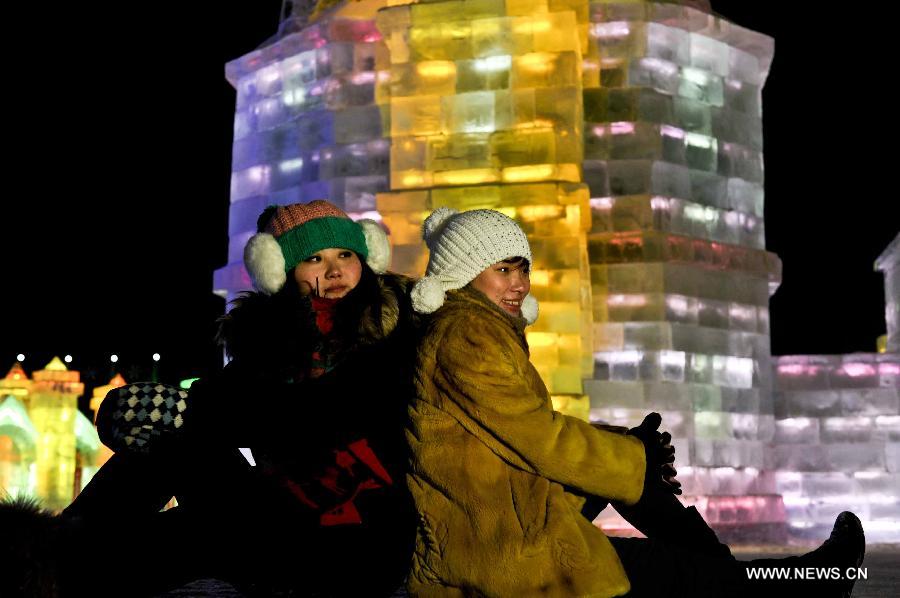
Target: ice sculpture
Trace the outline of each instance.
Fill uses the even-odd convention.
[[[76,469],[76,434],[77,397],[84,391],[78,371],[69,371],[57,356],[42,370],[33,372],[33,388],[30,400],[29,414],[39,439],[36,462],[37,466],[37,477],[36,492],[46,508],[53,510],[65,508],[74,498],[74,484]]]
[[[0,380],[0,494],[27,495],[39,499],[44,507],[53,510],[63,509],[87,483],[111,452],[100,441],[94,424],[77,409],[77,398],[83,390],[79,372],[68,370],[58,358],[54,358],[43,370],[35,372],[31,381],[18,363],[13,366],[6,378]],[[113,383],[122,378],[117,375]]]
[[[13,496],[34,494],[36,481],[35,463],[38,440],[36,432],[21,401],[15,396],[10,394],[0,399],[0,487],[3,493]]]
[[[13,496],[20,494],[33,494],[36,480],[34,466],[36,456],[37,436],[27,412],[27,405],[33,384],[19,363],[15,363],[5,377],[0,380],[0,489]]]
[[[773,433],[767,299],[780,282],[780,260],[764,250],[761,93],[773,52],[773,40],[713,16],[706,2],[589,2],[585,0],[449,0],[416,2],[365,0],[340,4],[304,27],[293,21],[274,42],[227,65],[226,74],[237,90],[228,265],[216,273],[216,288],[227,295],[250,286],[240,262],[243,248],[264,205],[327,197],[352,214],[380,217],[391,233],[395,270],[420,275],[427,258],[420,231],[423,218],[436,207],[495,208],[517,219],[529,234],[534,252],[533,291],[542,304],[542,316],[529,335],[532,358],[561,410],[598,421],[633,426],[647,410],[660,410],[676,438],[684,487],[719,530],[778,530],[785,516],[770,472],[765,472],[764,446]]]

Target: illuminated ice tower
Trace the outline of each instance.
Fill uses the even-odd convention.
[[[763,473],[763,446],[773,433],[767,299],[779,283],[780,261],[764,250],[761,93],[773,52],[773,40],[713,16],[706,2],[589,2],[585,0],[367,0],[337,4],[306,21],[293,10],[273,42],[227,65],[226,74],[237,90],[231,200],[229,265],[216,273],[216,288],[228,294],[250,286],[241,264],[241,253],[264,206],[327,197],[352,214],[380,217],[391,233],[395,270],[420,275],[427,258],[420,225],[430,211],[440,206],[499,209],[519,221],[534,246],[533,292],[541,303],[541,317],[528,334],[533,359],[559,408],[577,416],[632,426],[649,410],[661,411],[679,446],[679,470],[687,491],[720,530],[780,525],[784,513],[770,474]]]
[[[591,418],[631,426],[648,410],[660,411],[680,450],[679,472],[689,499],[697,502],[708,521],[728,538],[777,537],[783,532],[784,511],[770,472],[765,472],[764,449],[773,434],[768,300],[780,281],[780,260],[764,250],[761,94],[773,53],[773,40],[710,14],[707,3],[591,3],[589,10],[589,55],[584,64],[599,68],[599,85],[584,83],[584,179],[591,189],[592,222],[589,237],[593,307],[594,379],[584,384],[591,401]]]
[[[33,386],[30,401],[29,412],[39,439],[37,449],[37,475],[36,492],[44,507],[51,510],[62,510],[71,502],[75,494],[76,460],[76,428],[78,412],[77,399],[83,391],[83,385],[79,380],[79,371],[69,371],[57,356],[44,369],[33,373]]]

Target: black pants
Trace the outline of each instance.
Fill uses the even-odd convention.
[[[240,549],[251,540],[252,525],[248,523],[244,493],[248,468],[240,462],[240,455],[224,452],[211,456],[173,450],[152,456],[116,453],[96,474],[78,497],[63,511],[63,516],[74,523],[79,545],[69,585],[102,596],[150,596],[178,587],[198,578],[213,577],[238,581],[249,575],[250,564],[258,551]],[[78,563],[82,555],[103,554],[103,568],[91,571],[91,579],[85,579],[86,563]],[[179,497],[179,507],[159,512],[173,496]]]
[[[389,596],[402,584],[412,547],[401,546],[401,532],[376,528],[377,523],[323,528],[318,523],[318,515],[302,510],[282,493],[271,493],[238,453],[194,454],[190,459],[181,450],[177,454],[151,457],[117,453],[106,463],[63,514],[80,528],[68,595],[150,597],[204,577],[228,581],[250,596]],[[179,506],[164,512],[159,511],[173,495],[179,497]],[[97,553],[103,555],[101,570],[94,566]],[[391,546],[387,538],[398,538],[397,546]]]

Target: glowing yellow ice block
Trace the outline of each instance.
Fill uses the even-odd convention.
[[[474,168],[494,168],[490,148],[490,133],[464,133],[444,136],[435,136],[430,138],[427,147],[426,168],[435,172],[453,170],[460,170]]]
[[[65,365],[55,356],[44,370],[33,372],[34,383],[30,409],[31,418],[38,436],[36,493],[46,508],[53,510],[61,510],[71,502],[74,496],[76,457],[76,439],[75,428],[78,396],[84,391],[77,371],[68,371]]]
[[[423,96],[399,97],[392,96],[390,106],[391,137],[397,137],[420,135],[432,135],[442,133],[441,108],[441,97],[437,95],[421,95]]]
[[[390,96],[402,97],[427,93],[442,95],[455,93],[456,87],[456,65],[453,61],[441,60],[434,60],[415,63],[403,63],[392,66],[389,71]]]

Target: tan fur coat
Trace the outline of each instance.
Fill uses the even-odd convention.
[[[638,439],[597,430],[584,422],[553,411],[549,394],[529,358],[521,323],[513,319],[475,290],[467,288],[449,293],[446,304],[433,316],[419,349],[416,375],[417,397],[410,407],[411,422],[406,434],[412,453],[408,482],[419,514],[416,551],[408,584],[414,596],[492,596],[510,598],[533,596],[616,596],[628,592],[630,585],[622,566],[606,536],[579,513],[584,501],[576,492],[634,503],[642,492],[645,463],[644,449]]]

